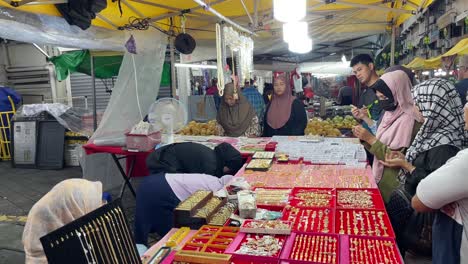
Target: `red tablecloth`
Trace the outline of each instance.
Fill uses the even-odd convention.
[[[118,155],[125,156],[127,157],[126,162],[126,172],[128,177],[137,177],[148,176],[149,172],[146,163],[146,157],[153,151],[143,152],[135,152],[129,151],[121,147],[109,146],[99,146],[89,143],[83,146],[83,147],[87,155],[90,155],[98,153],[106,153]],[[132,175],[128,175],[129,171],[130,165],[133,160],[135,161],[134,167]]]

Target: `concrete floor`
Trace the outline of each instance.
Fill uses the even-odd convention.
[[[61,170],[47,170],[25,169],[12,168],[10,162],[0,162],[0,264],[19,264],[24,263],[24,252],[21,240],[26,217],[29,211],[33,205],[55,185],[61,181],[71,178],[81,178],[82,174],[81,169],[77,167],[72,167]],[[131,227],[133,227],[135,206],[135,200],[127,188],[122,201]],[[120,189],[116,188],[108,191],[114,198],[119,195]],[[138,181],[133,185],[138,187]]]
[[[81,178],[82,174],[80,168],[66,168],[62,170],[49,170],[19,169],[11,168],[10,162],[0,162],[0,264],[19,264],[24,263],[24,252],[21,240],[26,216],[33,205],[56,184],[63,180],[71,178]],[[133,227],[134,222],[135,200],[127,189],[122,201],[131,227]],[[431,264],[431,260],[410,256],[406,256],[405,263],[410,264]],[[117,188],[109,191],[113,197],[117,197],[120,190]],[[159,239],[157,235],[150,237],[150,245]],[[133,186],[138,187],[138,180]]]

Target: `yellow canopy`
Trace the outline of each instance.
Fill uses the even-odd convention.
[[[327,41],[335,41],[378,34],[390,29],[390,22],[394,21],[398,26],[411,16],[429,6],[434,0],[391,1],[385,4],[383,0],[337,0],[328,4],[321,0],[307,0],[308,17],[304,20],[309,22],[310,34],[316,43]],[[170,17],[174,17],[173,22],[177,27],[181,27],[180,11],[188,9],[192,10],[187,15],[186,27],[188,32],[198,40],[215,38],[214,25],[219,19],[210,12],[206,11],[193,1],[187,0],[121,0],[123,15],[119,13],[118,1],[108,0],[108,6],[91,22],[95,26],[113,29],[129,23],[129,19],[133,17],[146,18],[151,18],[154,25],[166,29],[170,23]],[[282,25],[272,18],[272,0],[204,0],[205,3],[210,4],[212,8],[228,18],[245,27],[255,21],[261,22],[261,26],[253,28],[260,38],[282,40]],[[2,0],[0,6],[15,8],[8,4],[9,1],[14,1],[21,5],[15,9],[27,12],[59,16],[61,15],[53,4],[48,1],[41,4],[40,0],[22,5],[22,1],[31,1],[29,0]]]
[[[405,67],[416,70],[427,69],[436,69],[441,68],[442,64],[442,58],[445,57],[456,55],[464,55],[468,54],[468,38],[465,38],[457,43],[457,44],[448,51],[445,53],[436,57],[425,60],[425,59],[418,57],[417,57],[412,61],[406,65],[404,65]]]

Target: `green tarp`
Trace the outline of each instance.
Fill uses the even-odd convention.
[[[69,73],[78,72],[91,75],[91,66],[90,61],[91,55],[89,50],[79,50],[65,53],[59,56],[51,58],[50,60],[55,66],[56,75],[58,80],[62,81],[67,78]],[[94,70],[96,78],[106,79],[118,76],[119,70],[123,59],[123,55],[111,55],[107,54],[100,56],[98,52],[97,55],[93,55],[94,59]],[[171,82],[170,64],[165,62],[163,68],[161,82],[161,86],[170,86]]]
[[[78,72],[86,74],[91,76],[91,67],[90,60],[91,56],[89,50],[82,50],[78,51],[68,52],[58,56],[54,57],[50,59],[55,66],[56,74],[59,81],[65,80],[68,76],[69,73]],[[119,70],[124,56],[118,55],[114,56],[94,56],[94,62],[95,74],[96,78],[106,79],[111,78],[118,75]]]

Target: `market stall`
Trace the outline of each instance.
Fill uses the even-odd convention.
[[[275,137],[267,140],[271,144],[276,144],[275,151],[258,151],[253,154],[249,161],[233,180],[233,185],[244,182],[250,187],[222,198],[217,198],[213,193],[205,191],[197,192],[179,205],[174,212],[175,228],[146,252],[142,258],[144,263],[323,263],[403,263],[395,241],[395,235],[369,166],[366,166],[364,149],[356,140],[344,138],[312,139],[308,137]],[[182,226],[190,226],[192,231]]]

